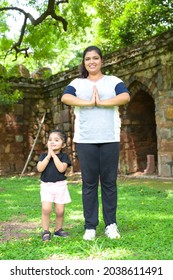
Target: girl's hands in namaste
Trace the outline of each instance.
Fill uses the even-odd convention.
[[[51,146],[51,143],[49,143],[48,146],[48,155],[51,159],[52,156],[52,159],[55,155],[55,152],[53,150]]]

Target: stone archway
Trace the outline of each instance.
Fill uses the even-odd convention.
[[[122,142],[121,150],[120,154],[121,168],[120,168],[122,172],[128,174],[138,172],[144,172],[148,166],[147,160],[151,158],[150,157],[154,158],[154,163],[157,167],[157,141],[156,130],[155,111],[155,107],[154,100],[144,88],[140,83],[136,82],[133,86],[135,94],[131,97],[131,101],[127,107],[123,108],[121,112],[122,122],[122,132],[121,136],[122,138],[121,142]]]

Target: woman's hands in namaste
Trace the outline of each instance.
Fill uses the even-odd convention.
[[[93,88],[93,92],[92,99],[91,100],[94,106],[98,106],[102,104],[101,103],[98,91],[96,86],[94,84]]]

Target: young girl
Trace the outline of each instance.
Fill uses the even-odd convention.
[[[41,192],[40,190],[42,205],[42,225],[43,229],[42,238],[43,241],[47,241],[51,240],[51,234],[49,230],[50,222],[50,215],[52,211],[52,203],[54,203],[56,216],[56,225],[54,235],[55,237],[59,236],[64,237],[68,236],[68,233],[63,231],[62,227],[63,227],[64,218],[65,204],[71,202],[71,200],[67,185],[65,173],[66,170],[71,164],[70,160],[67,154],[63,153],[62,150],[66,145],[66,136],[64,132],[60,130],[53,130],[49,135],[47,146],[49,152],[40,154],[39,160],[37,165],[37,169],[41,174]]]

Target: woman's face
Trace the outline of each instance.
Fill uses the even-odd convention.
[[[85,67],[89,74],[96,74],[100,72],[101,71],[102,61],[102,60],[99,54],[94,50],[92,51],[87,52],[84,58],[84,63]]]

